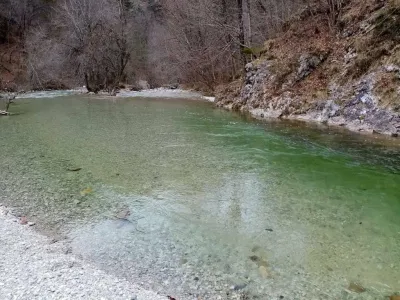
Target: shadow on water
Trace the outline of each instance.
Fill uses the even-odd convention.
[[[104,269],[164,293],[190,299],[200,297],[204,299],[278,299],[282,296],[288,299],[379,299],[400,289],[398,266],[400,259],[400,189],[399,185],[400,147],[397,141],[293,122],[261,122],[213,108],[209,103],[168,99],[99,99],[83,96],[68,96],[60,98],[22,99],[17,110],[24,114],[0,121],[0,175],[1,201],[34,218],[41,231],[66,233],[72,240],[73,251]],[[347,292],[350,282],[356,282],[367,288],[364,293]],[[122,211],[124,219],[115,219],[115,215]]]

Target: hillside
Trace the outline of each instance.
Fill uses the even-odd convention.
[[[355,131],[387,134],[397,137],[400,132],[400,1],[354,0],[347,3],[338,16],[335,28],[330,27],[325,13],[318,5],[309,6],[286,23],[284,32],[276,37],[265,42],[261,57],[247,64],[245,75],[228,85],[219,86],[216,93],[218,106],[250,113],[259,118],[275,118],[309,120],[345,127]]]

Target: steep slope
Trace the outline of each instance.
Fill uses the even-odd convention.
[[[335,30],[329,29],[326,13],[317,6],[309,7],[289,22],[283,33],[276,38],[265,43],[262,57],[246,65],[246,74],[240,79],[226,86],[220,86],[217,90],[217,106],[248,112],[259,118],[267,117],[310,120],[346,127],[352,130],[388,134],[394,136],[400,136],[400,1],[362,0],[353,0],[346,4],[338,18]]]

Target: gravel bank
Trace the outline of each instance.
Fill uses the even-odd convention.
[[[70,254],[68,244],[64,242],[54,242],[36,232],[30,226],[19,224],[19,220],[15,217],[4,207],[0,205],[0,300],[13,299],[123,299],[150,300],[167,299],[155,293],[145,290],[124,280],[119,279],[95,268]]]
[[[200,93],[194,91],[178,89],[158,88],[152,89],[139,91],[121,90],[117,95],[117,97],[138,97],[159,98],[192,99],[197,99],[204,100],[210,102],[214,102],[216,98],[212,97],[204,96]]]

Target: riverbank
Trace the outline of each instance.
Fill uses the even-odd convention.
[[[171,98],[186,99],[201,100],[211,102],[215,101],[215,97],[209,97],[205,96],[198,92],[188,89],[172,89],[161,87],[162,88],[146,89],[138,91],[134,91],[127,89],[122,89],[115,95],[118,97],[134,97],[155,98]]]
[[[25,221],[15,217],[9,209],[0,205],[0,239],[1,243],[0,252],[0,298],[4,300],[11,299],[113,299],[161,300],[165,298],[155,293],[143,289],[127,281],[103,272],[69,253],[70,249],[68,242],[52,240],[39,234],[31,228],[35,225],[31,223],[22,226]]]
[[[291,119],[323,123],[329,125],[344,127],[352,131],[383,134],[398,137],[400,133],[400,50],[398,43],[399,34],[396,29],[400,21],[400,4],[395,1],[360,1],[356,0],[347,4],[338,18],[338,28],[333,29],[327,24],[325,12],[317,6],[307,8],[287,24],[287,30],[274,39],[268,40],[264,45],[261,57],[247,64],[243,76],[228,85],[220,86],[216,92],[216,106],[248,113],[258,118],[268,118]]]
[[[134,98],[138,97],[147,98],[169,98],[186,99],[201,100],[210,102],[214,102],[216,98],[202,95],[201,93],[188,89],[172,89],[161,87],[162,88],[146,89],[137,91],[133,91],[130,89],[120,89],[113,97],[117,97]],[[97,94],[92,93],[88,93],[85,88],[74,88],[76,89],[62,90],[40,91],[32,91],[21,93],[17,95],[17,99],[30,98],[49,98],[82,94],[86,94],[96,96],[111,96],[107,91],[101,91]]]

